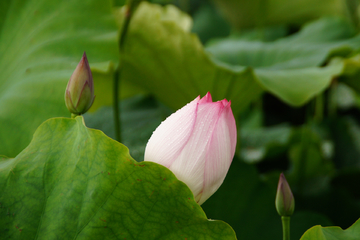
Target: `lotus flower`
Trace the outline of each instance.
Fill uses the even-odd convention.
[[[147,143],[144,160],[158,163],[168,168],[175,174],[177,178],[185,183],[192,191],[196,201],[200,204],[204,203],[221,185],[227,173],[233,158],[235,152],[237,137],[237,131],[234,117],[230,106],[231,102],[225,99],[217,102],[212,102],[211,94],[207,93],[201,100],[200,96],[170,116],[158,126]]]
[[[95,98],[94,94],[94,90],[92,74],[90,68],[85,51],[83,56],[73,73],[68,83],[65,93],[65,102],[68,109],[71,113],[78,115],[85,113],[91,106]]]

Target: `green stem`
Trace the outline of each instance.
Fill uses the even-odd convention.
[[[121,111],[119,105],[119,92],[120,80],[122,68],[122,56],[126,34],[130,23],[131,17],[135,9],[135,6],[134,1],[128,1],[127,10],[126,10],[124,22],[121,30],[119,34],[119,48],[120,56],[118,68],[116,70],[114,74],[113,85],[113,107],[114,119],[115,139],[120,142],[121,142]]]
[[[324,106],[324,98],[322,93],[320,93],[315,99],[315,109],[314,118],[315,122],[321,122],[323,120]]]
[[[283,240],[290,240],[290,217],[288,216],[282,216],[281,218],[282,222],[283,234]]]
[[[123,24],[119,37],[119,47],[120,53],[122,52],[124,45],[126,34],[130,23],[131,17],[133,13],[135,7],[130,3],[128,3],[128,6],[125,14],[125,18]]]
[[[329,117],[335,117],[337,112],[337,104],[336,100],[337,90],[337,79],[334,79],[330,86],[329,92],[328,109],[328,113]]]
[[[360,6],[360,1],[358,0],[346,0],[344,1],[346,6],[347,12],[348,17],[352,23],[353,23],[355,27],[359,29],[360,27],[359,19],[357,9],[358,11],[359,4]]]
[[[71,118],[75,118],[75,117],[79,116],[79,115],[72,113],[71,114]]]
[[[119,84],[120,68],[117,68],[117,69],[114,74],[113,91],[113,105],[114,121],[115,139],[119,142],[121,142],[121,125],[120,116],[121,112],[119,106],[119,90],[118,92]]]

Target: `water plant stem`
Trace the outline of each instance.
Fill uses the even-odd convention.
[[[281,218],[282,222],[283,234],[283,240],[290,240],[290,217],[288,216],[282,216]]]
[[[122,56],[126,34],[130,23],[131,17],[133,13],[135,8],[134,7],[133,1],[128,1],[127,9],[126,10],[123,24],[120,32],[119,33],[119,51],[120,55],[119,64],[116,70],[115,71],[113,81],[113,110],[115,137],[117,141],[121,142],[121,112],[119,104],[119,92],[121,73],[123,65],[122,62]]]
[[[314,118],[315,122],[319,123],[322,122],[324,113],[324,95],[325,94],[321,93],[317,96],[316,95],[315,101]]]
[[[115,72],[114,74],[113,85],[113,111],[115,136],[115,139],[120,142],[121,142],[121,123],[120,116],[121,112],[119,106],[119,90],[118,92],[119,86],[119,81],[120,71],[120,67],[118,67]]]
[[[334,118],[332,117],[336,117],[337,111],[337,104],[336,99],[338,84],[337,79],[334,79],[331,84],[329,89],[328,106],[328,116]]]

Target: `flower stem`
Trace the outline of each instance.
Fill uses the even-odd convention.
[[[337,112],[337,101],[336,103],[337,88],[338,84],[337,79],[334,79],[330,86],[329,92],[328,109],[328,113],[329,117],[335,117]]]
[[[282,222],[283,234],[283,240],[290,240],[290,217],[288,216],[282,216],[281,218]]]
[[[315,99],[315,105],[314,118],[315,122],[319,123],[320,122],[323,120],[324,106],[324,97],[323,93],[320,93]]]
[[[114,73],[113,88],[113,109],[115,137],[115,139],[119,142],[121,142],[121,125],[120,116],[121,112],[119,106],[119,90],[118,92],[119,86],[119,80],[120,72],[121,68],[119,66]]]
[[[119,64],[116,70],[115,70],[113,82],[113,105],[114,121],[115,139],[119,142],[121,142],[121,111],[119,105],[119,90],[120,82],[122,67],[122,56],[124,45],[126,34],[130,23],[131,17],[132,16],[135,9],[133,1],[128,1],[128,3],[125,15],[123,24],[120,32],[119,33],[119,51],[120,55]]]

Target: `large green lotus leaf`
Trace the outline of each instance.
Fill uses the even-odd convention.
[[[64,104],[64,93],[68,80],[79,62],[84,51],[86,51],[94,76],[96,98],[94,108],[106,104],[110,101],[102,97],[104,95],[109,96],[108,82],[112,81],[114,68],[118,61],[117,38],[118,27],[112,12],[112,1],[108,0],[103,1],[93,0],[52,1],[40,0],[1,0],[0,5],[0,119],[0,153],[11,157],[15,156],[28,145],[35,130],[46,119],[56,116],[70,116]]]
[[[330,83],[333,78],[344,73],[349,74],[346,66],[351,62],[340,59],[334,59],[325,67],[321,67],[329,57],[346,55],[360,48],[360,35],[354,36],[354,30],[350,24],[343,20],[338,18],[324,18],[305,26],[300,32],[294,35],[271,42],[250,41],[240,38],[229,38],[212,42],[207,49],[213,56],[217,60],[228,64],[235,69],[241,66],[253,67],[258,81],[264,88],[290,105],[298,106],[302,105],[329,86]]]
[[[293,106],[301,106],[318,94],[326,89],[330,84],[333,78],[341,74],[344,66],[342,62],[337,62],[335,63],[323,68],[315,68],[315,67],[303,69],[270,70],[264,70],[260,69],[254,72],[258,75],[258,81],[271,93],[278,97],[286,103]]]
[[[360,220],[357,220],[352,226],[345,230],[343,230],[339,227],[327,227],[315,226],[311,228],[307,231],[304,234],[301,238],[301,240],[358,240],[360,235]]]
[[[254,79],[252,71],[244,67],[234,70],[223,64],[215,64],[205,52],[198,38],[193,34],[189,32],[192,23],[190,17],[181,12],[173,6],[162,7],[158,5],[142,2],[139,6],[132,19],[127,34],[122,55],[123,69],[122,76],[124,81],[135,83],[149,91],[166,104],[174,109],[180,108],[198,96],[210,91],[215,101],[225,98],[232,100],[232,110],[237,113],[253,100],[259,97],[263,90]],[[122,8],[119,12],[119,19],[123,19],[124,12]]]
[[[329,18],[320,19],[306,25],[297,33],[277,40],[272,42],[250,41],[240,35],[240,37],[236,36],[212,41],[207,46],[207,51],[219,60],[233,65],[248,66],[255,68],[278,70],[283,69],[300,69],[322,65],[330,55],[344,55],[350,52],[354,49],[360,49],[360,35],[355,35],[356,32],[351,24],[340,18]]]
[[[261,0],[250,1],[242,0],[212,0],[219,7],[223,14],[232,25],[240,29],[248,27],[262,27],[267,25],[288,24],[301,24],[307,21],[326,15],[344,15],[346,11],[344,2],[340,0],[294,0],[290,1],[284,0],[269,0],[265,2]]]
[[[109,138],[100,131],[87,128],[81,116],[74,119],[64,118],[54,118],[43,123],[35,133],[30,145],[15,158],[3,158],[0,162],[0,235],[0,239],[134,239],[154,240],[187,239],[236,239],[235,234],[231,227],[222,221],[208,220],[202,209],[195,201],[189,188],[163,166],[149,162],[139,163],[132,159],[127,148],[123,145]]]

